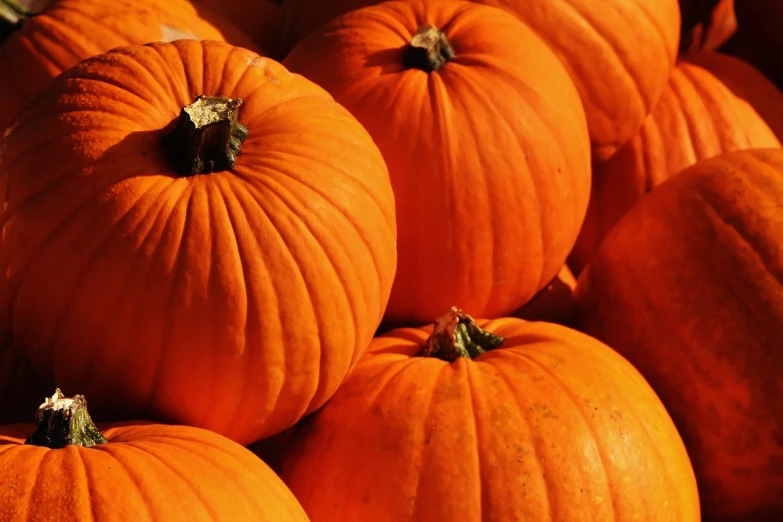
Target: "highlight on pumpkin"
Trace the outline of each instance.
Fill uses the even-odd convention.
[[[783,412],[783,240],[783,67],[783,3],[776,0],[165,0],[0,0],[0,398],[0,468],[13,484],[0,497],[0,518],[60,520],[355,522],[505,521],[780,522]]]

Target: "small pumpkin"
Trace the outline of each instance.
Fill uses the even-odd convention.
[[[594,259],[578,279],[575,295],[582,330],[614,347],[640,371],[662,399],[682,435],[689,452],[700,487],[704,520],[723,522],[742,520],[758,522],[778,521],[783,510],[783,479],[779,464],[783,459],[783,351],[781,345],[783,330],[783,148],[732,152],[698,163],[655,188],[609,232]]]
[[[734,0],[680,0],[682,16],[682,34],[680,42],[680,51],[686,54],[703,51],[714,51],[720,49],[735,33],[737,29],[737,21],[734,9]]]
[[[474,0],[479,3],[504,9],[516,16],[540,37],[560,59],[573,79],[583,101],[595,154],[602,159],[608,158],[634,135],[662,92],[677,55],[680,29],[680,12],[677,0]],[[282,52],[287,52],[313,31],[324,32],[323,25],[337,16],[362,7],[378,4],[381,0],[285,0],[281,14]],[[505,43],[514,53],[515,39]],[[433,19],[420,19],[418,24],[435,23]]]
[[[524,520],[531,522],[557,521],[594,522],[637,520],[644,522],[696,522],[700,520],[695,480],[684,446],[668,414],[646,382],[628,362],[600,342],[562,326],[510,318],[476,321],[455,308],[425,329],[402,328],[378,337],[335,396],[297,437],[283,462],[282,476],[314,522],[394,522],[402,520],[417,522],[456,520],[471,522]]]
[[[590,149],[584,112],[576,88],[559,60],[531,30],[503,10],[469,2],[411,0],[388,2],[341,15],[303,41],[284,59],[284,65],[323,86],[365,126],[385,156],[396,198],[399,236],[399,265],[385,319],[388,325],[428,324],[455,301],[470,314],[493,316],[508,314],[526,303],[558,273],[573,245],[584,216],[590,186]]]
[[[29,102],[51,79],[84,59],[120,46],[186,38],[216,40],[230,39],[235,44],[252,47],[252,43],[235,29],[225,26],[219,30],[199,16],[193,6],[187,0],[167,0],[163,2],[151,0],[0,0],[0,67],[4,72],[0,77],[0,134],[23,105]]]
[[[35,520],[43,522],[90,520],[97,522],[180,520],[211,522],[221,520],[236,522],[307,522],[308,518],[293,495],[272,470],[245,448],[217,434],[197,428],[137,422],[108,425],[100,429],[94,425],[87,410],[85,396],[64,397],[59,389],[41,405],[36,414],[37,424],[0,425],[0,466],[4,488],[0,498],[0,510],[5,520]]]
[[[780,147],[780,142],[766,120],[783,124],[783,94],[753,67],[731,56],[705,52],[680,62],[672,73],[666,90],[635,138],[607,162],[595,162],[590,205],[577,244],[569,259],[570,266],[578,272],[583,269],[595,253],[602,239],[616,222],[653,188],[685,168],[699,161],[730,151],[762,147]]]
[[[37,369],[57,383],[89,391],[99,416],[150,417],[210,429],[246,444],[281,431],[325,403],[366,348],[382,317],[396,267],[394,197],[382,156],[365,129],[325,91],[272,60],[225,43],[181,40],[170,43],[130,46],[88,59],[57,78],[13,123],[0,150],[0,192],[6,203],[1,249],[8,259],[3,269],[12,296],[13,337]]]

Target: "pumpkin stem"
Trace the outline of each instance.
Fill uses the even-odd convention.
[[[19,29],[26,19],[39,14],[30,10],[24,6],[17,0],[0,0],[0,44],[4,41],[14,32]]]
[[[52,397],[45,400],[36,413],[37,425],[35,431],[26,439],[25,444],[47,447],[51,449],[60,449],[70,445],[89,447],[108,442],[101,434],[94,424],[87,410],[85,396],[79,395],[66,399],[58,387]]]
[[[242,144],[248,136],[248,129],[237,121],[238,108],[243,104],[242,99],[231,99],[224,96],[202,96],[197,97],[194,102],[182,108],[173,130],[163,138],[163,144],[173,164],[182,177],[228,170],[234,167]]]
[[[447,313],[436,319],[433,331],[419,355],[425,357],[436,357],[448,362],[453,362],[462,357],[474,358],[501,345],[505,339],[482,329],[477,325],[473,318],[456,307],[452,307]]]
[[[424,25],[419,28],[406,49],[404,56],[404,65],[408,68],[414,68],[422,70],[428,73],[437,71],[450,61],[454,59],[455,55],[454,51],[445,34],[436,27],[431,25]]]

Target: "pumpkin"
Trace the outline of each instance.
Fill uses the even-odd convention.
[[[222,29],[227,23],[230,28],[236,28],[242,31],[255,43],[265,56],[278,57],[279,37],[280,4],[269,0],[191,0],[201,16],[208,20],[217,27]]]
[[[0,78],[0,134],[23,105],[29,102],[51,79],[86,58],[123,45],[172,40],[183,38],[222,40],[228,35],[235,44],[252,46],[248,39],[239,35],[237,30],[224,26],[222,32],[200,17],[187,0],[167,0],[163,2],[148,0],[45,0],[35,2],[31,0],[0,0],[0,69],[6,72]],[[21,9],[19,5],[26,5],[40,13]]]
[[[638,134],[612,158],[606,162],[596,162],[593,172],[593,184],[587,216],[575,248],[568,262],[576,271],[581,271],[595,253],[602,239],[616,222],[653,188],[685,168],[699,161],[730,151],[761,147],[780,147],[780,142],[763,117],[767,114],[783,124],[783,94],[756,70],[744,62],[729,56],[706,52],[692,58],[692,63],[683,60],[673,71],[666,90]],[[752,91],[734,86],[732,78],[747,85],[755,85]]]
[[[58,390],[41,405],[36,414],[37,424],[0,426],[0,466],[4,493],[0,497],[0,510],[6,520],[63,521],[92,520],[96,522],[126,521],[149,522],[160,520],[306,522],[308,518],[293,495],[272,470],[245,448],[215,433],[193,427],[164,425],[137,421],[106,426],[100,430],[91,420],[83,394],[68,398]]]
[[[572,77],[583,100],[595,153],[600,158],[608,158],[623,144],[632,138],[664,89],[668,75],[675,62],[679,42],[680,18],[678,0],[475,0],[479,3],[505,9],[514,14],[537,33],[561,60]],[[282,49],[285,53],[311,32],[324,32],[322,25],[339,15],[361,7],[380,3],[380,0],[287,0],[283,3],[281,17]],[[505,44],[511,47],[518,44],[514,39]],[[418,23],[435,23],[428,19]]]
[[[702,51],[716,51],[733,36],[737,29],[737,21],[734,9],[734,0],[680,0],[682,16],[682,34],[680,42],[680,49],[684,54]]]
[[[384,323],[392,326],[428,324],[453,303],[475,315],[497,316],[509,313],[526,303],[558,273],[574,243],[589,199],[590,151],[584,112],[577,92],[564,67],[540,39],[522,23],[500,9],[467,2],[411,0],[387,2],[340,16],[300,43],[284,61],[285,66],[323,86],[363,124],[378,145],[388,165],[397,204],[399,265]]]
[[[124,47],[87,60],[56,79],[11,125],[0,155],[5,210],[1,249],[7,253],[6,279],[13,297],[13,337],[37,369],[57,383],[89,391],[97,415],[147,416],[210,429],[246,444],[281,431],[325,403],[367,346],[382,317],[396,267],[394,197],[382,155],[363,127],[322,89],[271,60],[225,43],[182,40],[176,42]]]
[[[528,303],[512,315],[530,321],[547,321],[570,326],[573,319],[572,315],[573,311],[571,296],[576,283],[576,278],[568,266],[564,265],[553,280]]]
[[[375,339],[362,360],[337,393],[299,435],[283,462],[282,476],[313,521],[357,522],[436,521],[592,521],[695,522],[700,520],[696,486],[689,460],[675,427],[654,392],[630,364],[602,343],[562,326],[510,318],[476,321],[455,308],[437,320],[434,327],[398,329]]]
[[[704,521],[778,521],[783,510],[783,475],[779,472],[783,454],[780,436],[783,431],[783,364],[783,243],[780,238],[783,222],[783,148],[732,152],[698,163],[655,188],[609,232],[591,264],[579,277],[575,293],[582,329],[618,350],[644,375],[666,405],[688,448],[700,487]]]

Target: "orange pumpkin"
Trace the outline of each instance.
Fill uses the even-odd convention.
[[[32,520],[47,522],[91,520],[97,522],[180,520],[212,522],[217,520],[275,522],[307,522],[308,518],[293,495],[272,470],[245,448],[216,434],[197,428],[136,422],[106,426],[101,432],[92,422],[82,395],[66,399],[58,390],[37,410],[37,424],[0,426],[0,466],[4,488],[0,498],[0,510],[4,520]]]
[[[593,172],[593,184],[587,216],[569,263],[576,271],[581,271],[595,253],[602,239],[615,223],[635,205],[650,190],[681,170],[699,161],[730,151],[761,147],[780,147],[780,142],[763,117],[769,115],[771,120],[783,124],[783,94],[751,66],[735,58],[715,53],[703,53],[692,58],[692,63],[682,61],[673,71],[666,90],[636,137],[607,162],[596,162]],[[752,92],[735,82],[754,86]]]
[[[477,322],[454,308],[432,327],[398,329],[375,339],[359,364],[333,398],[298,436],[284,461],[282,476],[314,522],[480,521],[588,521],[699,522],[699,504],[693,472],[680,437],[660,401],[635,368],[609,348],[580,333],[558,325],[507,318]]]
[[[265,56],[277,58],[280,38],[279,32],[280,20],[280,4],[271,0],[191,0],[201,16],[208,20],[215,26],[221,29],[228,23],[230,29],[235,27],[244,32],[259,48]]]
[[[198,16],[192,5],[187,0],[167,0],[163,2],[150,0],[47,0],[34,2],[22,0],[21,4],[28,5],[41,12],[34,16],[12,13],[8,6],[19,0],[1,0],[0,5],[0,70],[5,71],[0,77],[0,134],[23,105],[29,102],[51,79],[86,58],[123,45],[172,40],[183,38],[222,40],[227,37],[232,43],[252,47],[250,41],[235,29],[225,26],[220,31]]]
[[[394,198],[383,158],[363,127],[322,89],[271,60],[224,43],[181,40],[173,43],[126,47],[89,59],[59,77],[14,121],[0,152],[2,191],[6,204],[1,248],[7,253],[6,279],[13,297],[13,336],[37,368],[65,386],[81,387],[92,395],[97,414],[147,415],[213,430],[245,444],[280,431],[325,403],[367,346],[382,317],[396,267]]]
[[[611,230],[591,264],[580,276],[575,292],[583,330],[615,348],[632,362],[656,390],[677,425],[690,454],[699,484],[705,520],[720,522],[736,521],[777,522],[783,509],[783,478],[781,474],[783,419],[783,240],[783,148],[735,152],[700,162],[657,187]]]
[[[601,158],[607,158],[634,135],[664,89],[668,75],[674,64],[678,47],[680,27],[678,0],[475,0],[480,3],[508,10],[536,32],[560,59],[572,77],[583,100],[595,153]],[[284,53],[316,29],[323,33],[322,25],[339,15],[364,6],[378,4],[381,0],[286,0],[282,5],[281,26]],[[435,23],[433,19],[421,19],[419,23]],[[513,48],[515,40],[509,40],[506,45]],[[525,65],[529,66],[536,58],[530,57]]]
[[[528,301],[558,273],[574,243],[586,209],[590,180],[590,149],[584,113],[576,89],[561,63],[539,38],[523,24],[501,9],[465,2],[411,0],[390,2],[344,14],[299,44],[283,63],[324,87],[368,129],[386,159],[396,196],[399,237],[399,266],[386,316],[388,324],[427,324],[454,302],[471,314],[493,316],[508,314]]]

